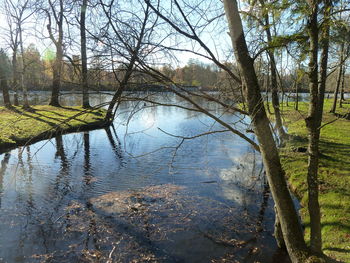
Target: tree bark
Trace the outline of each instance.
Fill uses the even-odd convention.
[[[344,88],[345,90],[345,68],[342,72],[341,88],[340,97],[339,107],[342,108],[343,106],[342,104],[345,99],[344,92],[345,92]]]
[[[299,91],[300,83],[297,79],[296,86],[296,97],[295,106],[295,110],[298,111],[299,107],[298,108],[299,104]]]
[[[6,76],[6,75],[2,73],[4,72],[0,72],[1,84],[0,82],[2,89],[3,96],[4,102],[4,106],[8,108],[12,107],[11,106],[10,98],[8,88],[8,84]]]
[[[53,42],[55,44],[56,50],[56,56],[55,61],[53,67],[53,77],[52,90],[51,97],[49,105],[57,107],[61,107],[60,103],[59,102],[59,94],[61,86],[62,69],[63,65],[62,66],[63,58],[63,10],[64,12],[63,4],[63,0],[59,1],[60,8],[60,12],[56,15],[54,16],[58,27],[58,39],[56,40],[53,35],[52,33],[51,26],[51,19],[49,15],[49,23],[47,26],[47,28],[49,32],[50,38]]]
[[[323,113],[325,87],[326,87],[329,41],[330,17],[331,0],[324,0],[324,22],[322,30],[321,49],[322,47],[320,74],[320,83],[318,83],[318,63],[319,29],[317,20],[318,4],[318,0],[313,0],[310,4],[311,12],[309,20],[308,29],[310,40],[309,84],[310,94],[310,100],[308,117],[305,119],[309,134],[308,155],[308,171],[307,175],[308,191],[308,207],[310,218],[310,230],[311,228],[310,245],[311,251],[317,253],[322,253],[321,217],[319,201],[319,188],[318,177],[319,155],[319,147],[320,129]]]
[[[4,105],[5,107],[9,108],[11,107],[11,103],[8,88],[8,79],[7,75],[8,73],[8,69],[7,71],[9,64],[7,63],[8,61],[8,59],[6,54],[1,48],[0,51],[0,63],[2,63],[2,65],[0,65],[0,86],[2,90],[3,95]]]
[[[282,249],[285,249],[286,247],[283,236],[281,225],[278,214],[276,206],[274,208],[275,212],[275,216],[274,231],[274,236],[277,243],[277,246]]]
[[[337,104],[338,96],[341,80],[343,73],[342,74],[343,68],[344,50],[344,43],[342,43],[340,53],[341,51],[340,58],[340,62],[339,71],[337,79],[336,87],[334,92],[334,96],[332,108],[331,107],[330,113],[335,113]]]
[[[61,106],[59,102],[59,93],[61,85],[61,80],[62,64],[62,60],[63,56],[61,51],[59,47],[55,50],[57,51],[55,60],[53,68],[53,77],[52,90],[51,97],[49,105],[57,107],[59,107]]]
[[[85,22],[86,18],[87,0],[82,0],[81,11],[80,25],[81,45],[81,50],[82,70],[82,78],[81,82],[83,97],[83,108],[90,108],[88,88],[88,81],[87,76],[88,72],[87,67],[87,63],[86,42],[86,27]]]
[[[13,50],[12,61],[12,66],[13,78],[12,85],[14,92],[14,105],[17,106],[19,105],[18,92],[18,78],[17,61],[17,50],[15,49]]]
[[[26,64],[24,54],[23,38],[23,34],[21,24],[23,22],[19,22],[19,27],[20,49],[22,60],[22,64],[21,77],[21,81],[20,81],[23,94],[23,108],[26,109],[30,109],[28,98],[28,94],[27,87],[24,83],[24,79],[26,67]]]
[[[270,81],[269,80],[269,74],[267,74],[266,78],[265,76],[266,81],[265,82],[266,98],[266,102],[267,110],[269,114],[272,114],[271,109],[270,111],[269,98],[268,89]]]
[[[236,58],[241,70],[243,78],[244,95],[252,121],[255,133],[258,140],[261,153],[267,177],[280,221],[284,240],[290,257],[293,262],[304,262],[308,254],[307,248],[304,240],[302,231],[298,220],[298,216],[288,189],[283,169],[282,169],[278,152],[269,124],[262,99],[258,82],[255,72],[252,58],[249,55],[236,0],[224,0],[225,13],[229,24],[230,34]]]

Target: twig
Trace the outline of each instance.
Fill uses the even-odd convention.
[[[116,248],[116,246],[113,246],[113,247],[110,253],[109,254],[108,261],[107,259],[106,263],[112,263],[113,261],[112,260],[112,256]]]

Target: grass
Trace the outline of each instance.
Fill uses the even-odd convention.
[[[320,195],[319,199],[321,210],[321,218],[323,242],[323,249],[324,253],[331,257],[344,262],[350,262],[350,120],[339,118],[329,112],[332,102],[329,100],[325,100],[325,107],[323,119],[323,124],[330,123],[321,129],[320,148],[321,155],[319,169]],[[309,226],[309,218],[307,208],[307,186],[306,182],[307,166],[307,154],[293,151],[296,147],[307,147],[307,130],[305,126],[304,118],[307,114],[308,107],[308,103],[299,103],[299,112],[293,109],[295,103],[290,103],[290,106],[283,105],[282,109],[285,124],[289,133],[295,136],[281,150],[281,154],[282,164],[286,172],[291,188],[298,197],[301,202],[302,207],[301,211],[302,219],[306,226],[305,234],[308,241],[310,233]],[[350,111],[350,105],[346,104],[343,109],[338,109],[337,113],[344,114]]]
[[[41,105],[42,106],[33,106],[31,111],[26,111],[19,107],[13,107],[9,109],[0,106],[0,153],[11,148],[51,137],[59,133],[65,133],[91,128],[103,126],[103,119],[105,115],[105,111],[100,109],[96,110],[86,110],[81,107],[65,107],[61,108]]]

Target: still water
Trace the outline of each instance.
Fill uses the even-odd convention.
[[[0,155],[0,262],[288,262],[286,256],[277,249],[272,233],[274,217],[272,200],[264,176],[260,157],[247,142],[228,132],[196,137],[200,133],[224,129],[202,114],[172,107],[153,107],[150,103],[129,102],[121,103],[113,128],[68,134],[13,150]],[[202,106],[211,108],[212,112],[229,122],[246,129],[247,119],[225,113],[216,106],[197,99]],[[151,96],[162,103],[187,105],[183,101],[168,93]],[[62,103],[69,106],[80,103],[79,95],[68,94],[62,97]],[[45,103],[48,94],[34,94],[31,98],[33,104]],[[108,100],[109,95],[92,95],[91,102],[95,105]],[[188,139],[179,136],[196,138]]]

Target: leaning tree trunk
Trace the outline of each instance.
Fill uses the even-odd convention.
[[[87,4],[87,0],[83,0],[83,2],[81,8],[80,30],[81,40],[81,49],[82,69],[82,79],[81,86],[82,84],[83,102],[83,108],[90,108],[88,89],[88,81],[87,76],[88,72],[87,68],[87,64],[86,43],[86,28],[85,23]]]
[[[258,140],[267,177],[280,221],[284,240],[289,254],[293,262],[305,262],[305,258],[309,255],[307,249],[294,205],[288,189],[283,169],[282,169],[278,152],[269,124],[263,103],[257,78],[254,69],[253,60],[249,55],[236,0],[224,0],[225,13],[229,24],[230,34],[235,54],[237,60],[243,76],[244,95],[252,121],[255,133]]]
[[[332,108],[331,107],[330,113],[335,113],[337,104],[338,96],[341,80],[343,74],[342,72],[344,69],[343,65],[344,53],[344,45],[342,42],[340,53],[341,51],[340,60],[339,72],[338,74],[336,86],[334,93],[334,96]]]
[[[123,92],[126,87],[129,80],[131,76],[134,65],[136,60],[136,56],[133,56],[126,70],[126,72],[123,79],[120,84],[117,90],[113,96],[108,108],[107,111],[105,118],[105,122],[110,125],[113,121],[114,117],[114,112],[116,111],[115,107],[120,99]]]

